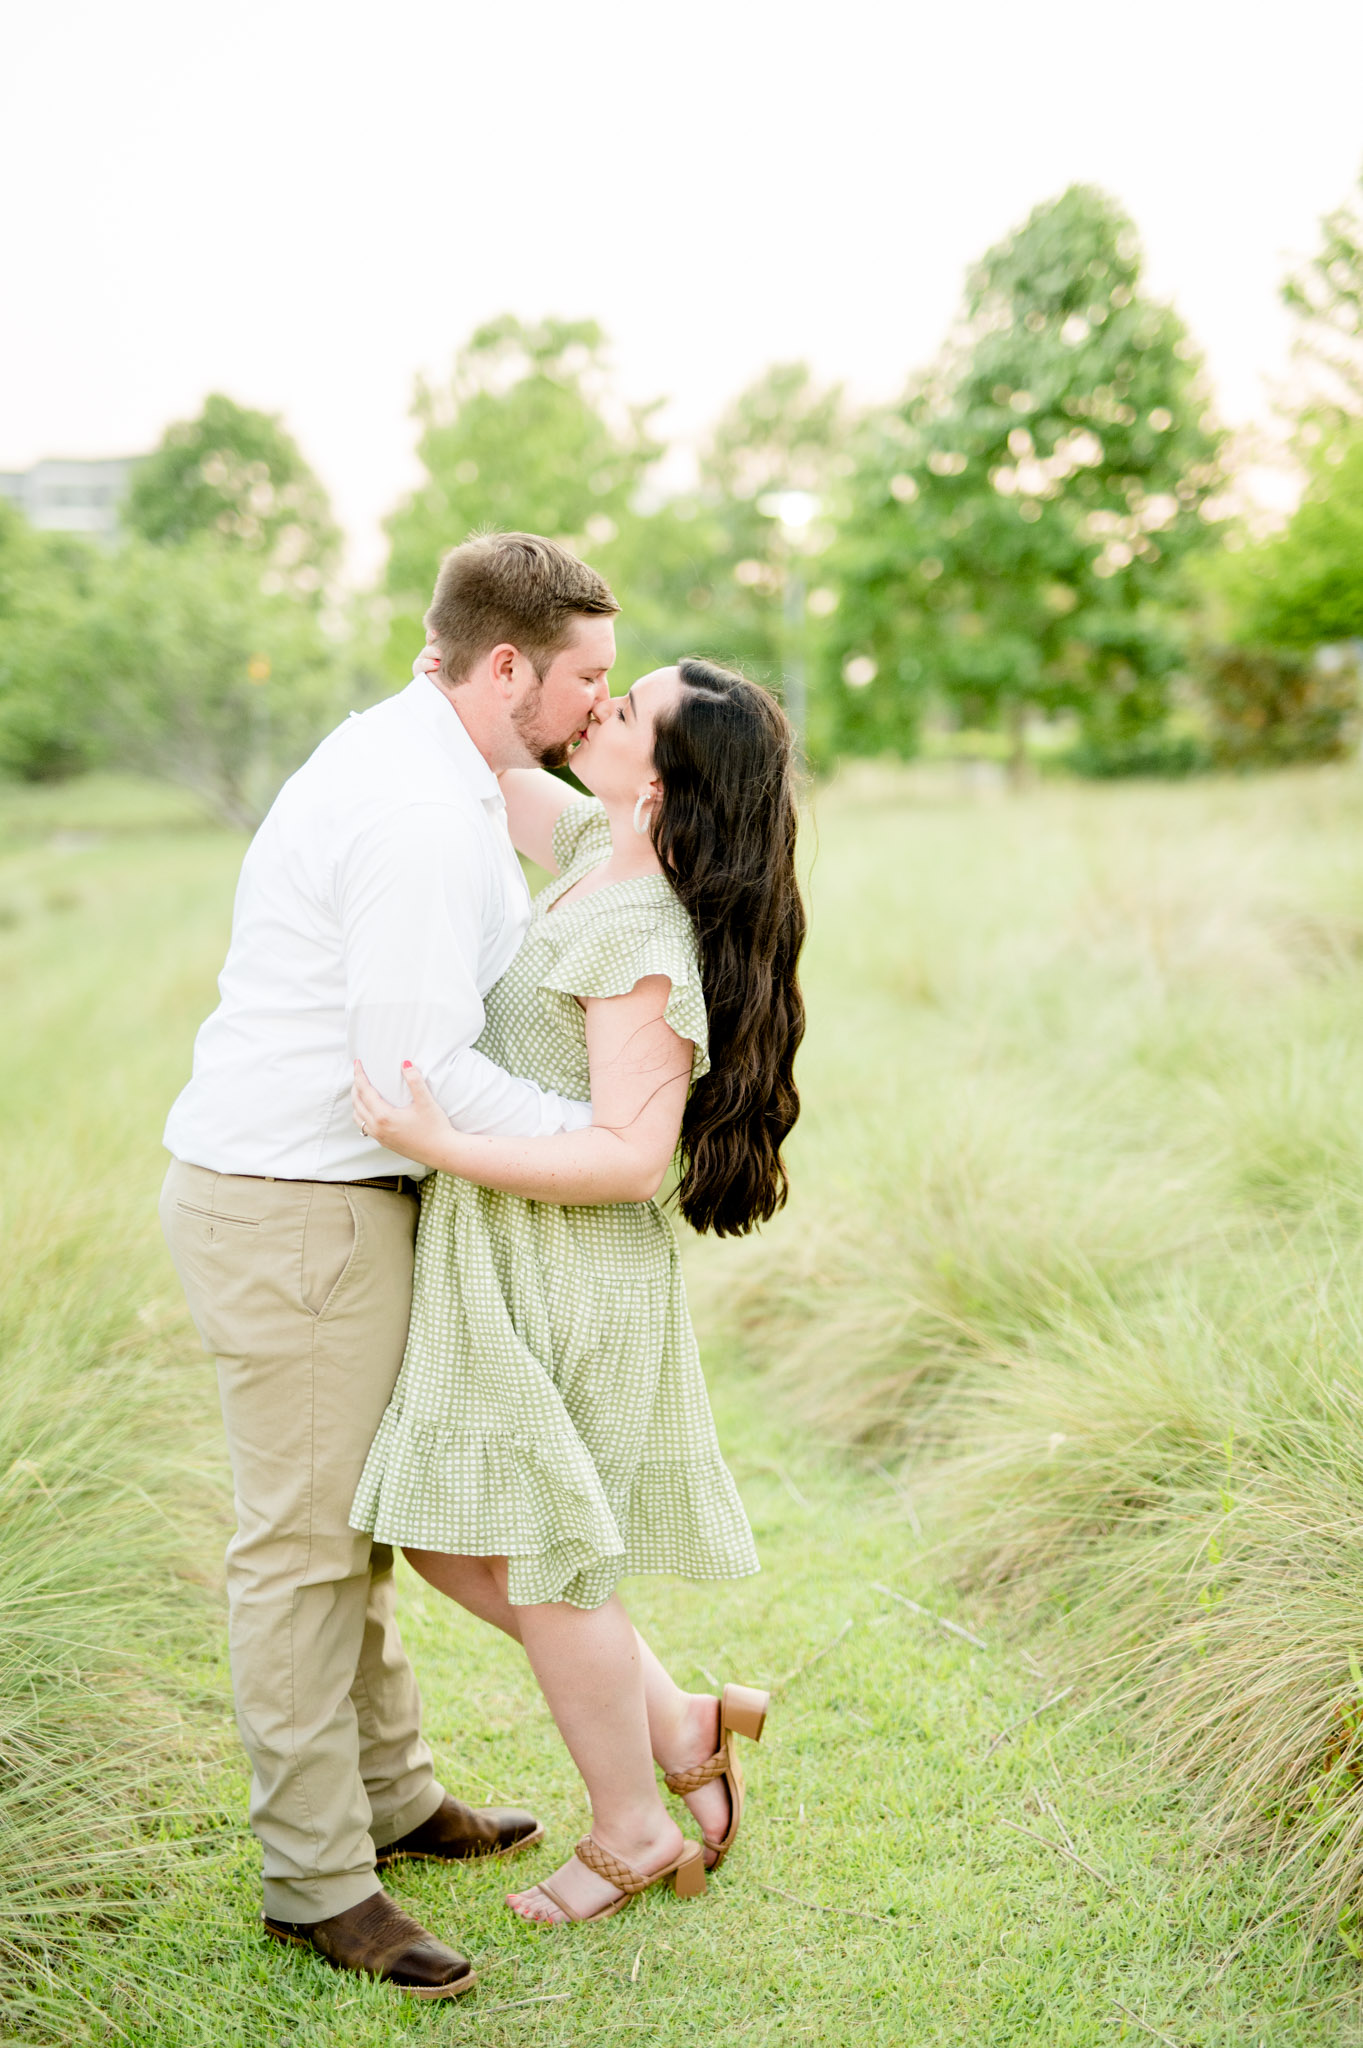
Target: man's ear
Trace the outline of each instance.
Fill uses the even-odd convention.
[[[494,683],[502,695],[508,697],[514,694],[517,686],[515,669],[519,651],[508,643],[502,643],[493,648],[489,657],[489,671]]]

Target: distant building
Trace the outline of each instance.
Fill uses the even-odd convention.
[[[113,538],[118,528],[119,510],[140,457],[80,460],[56,458],[40,461],[25,472],[0,472],[0,495],[15,504],[36,529],[87,534],[106,541]]]

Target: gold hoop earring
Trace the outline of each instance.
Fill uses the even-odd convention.
[[[633,829],[638,836],[647,836],[648,828],[647,823],[642,823],[640,814],[646,807],[651,808],[652,800],[645,794],[637,799],[633,814]]]

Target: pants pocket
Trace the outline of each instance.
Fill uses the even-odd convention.
[[[257,1219],[243,1217],[194,1205],[177,1197],[174,1204],[176,1211],[183,1216],[190,1217],[210,1226],[209,1237],[213,1240],[212,1226],[222,1224],[230,1229],[254,1231],[260,1227]]]
[[[304,1225],[302,1248],[301,1299],[306,1310],[316,1318],[322,1318],[335,1303],[353,1263],[359,1241],[358,1219],[354,1202],[344,1187],[339,1184],[314,1189]]]
[[[231,1307],[239,1301],[245,1276],[259,1256],[262,1238],[256,1220],[214,1214],[210,1209],[183,1200],[164,1190],[159,1213],[171,1258],[181,1281],[204,1350],[215,1357],[233,1349]]]

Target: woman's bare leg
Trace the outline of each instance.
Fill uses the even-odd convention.
[[[685,1838],[662,1804],[655,1776],[648,1731],[642,1667],[637,1638],[621,1602],[614,1597],[596,1610],[581,1610],[564,1603],[524,1606],[519,1615],[522,1641],[551,1712],[587,1788],[592,1810],[592,1834],[601,1846],[644,1873],[662,1869],[677,1857]],[[554,1888],[577,1917],[585,1917],[619,1897],[617,1889],[572,1858],[553,1875]],[[507,1896],[512,1909],[528,1920],[561,1920],[564,1913],[537,1887]]]
[[[441,1593],[518,1642],[522,1640],[516,1609],[506,1598],[504,1574],[501,1578],[492,1566],[503,1561],[481,1557],[461,1556],[404,1547],[403,1554],[419,1575]]]
[[[719,1746],[720,1702],[711,1695],[686,1693],[680,1689],[647,1643],[636,1634],[643,1672],[652,1758],[665,1773],[687,1770],[708,1759]],[[685,1797],[685,1803],[708,1840],[720,1841],[728,1829],[731,1812],[729,1794],[722,1779],[703,1786]],[[706,1852],[706,1866],[714,1862],[713,1852]]]
[[[636,1630],[634,1637],[641,1672],[651,1756],[664,1772],[687,1769],[708,1758],[719,1745],[719,1703],[711,1695],[683,1693]],[[406,1549],[404,1554],[419,1574],[443,1594],[517,1641],[523,1642],[521,1619],[529,1610],[512,1606],[506,1596],[504,1561]],[[686,1797],[686,1803],[705,1836],[718,1841],[727,1829],[730,1813],[728,1793],[721,1781],[706,1785]]]

